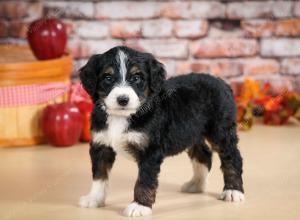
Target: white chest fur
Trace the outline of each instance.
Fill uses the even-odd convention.
[[[126,148],[129,142],[130,143],[135,144],[135,146],[140,148],[141,149],[145,148],[147,146],[148,142],[148,138],[146,134],[139,132],[132,131],[128,132],[127,130],[128,126],[128,122],[127,117],[121,116],[108,116],[107,121],[107,129],[97,132],[93,132],[93,142],[95,143],[104,144],[104,145],[112,147],[117,154],[119,154],[123,155],[128,158],[132,159],[132,158],[126,150]]]

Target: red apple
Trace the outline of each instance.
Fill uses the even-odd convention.
[[[92,102],[86,101],[82,101],[78,102],[73,103],[79,108],[81,113],[82,113],[83,117],[83,128],[82,133],[80,139],[81,141],[85,142],[89,142],[91,139],[90,128],[91,126],[90,119],[93,106]]]
[[[83,117],[79,109],[75,104],[69,103],[63,103],[57,104],[47,106],[44,110],[42,114],[41,121],[42,129],[49,143],[55,146],[70,146],[76,144],[79,140],[82,131],[83,121]]]
[[[83,129],[81,135],[80,140],[84,142],[89,142],[91,139],[91,121],[90,123],[91,112],[85,112],[83,115]]]
[[[27,39],[32,50],[34,54],[38,59],[42,60],[58,58],[64,54],[67,40],[67,37],[65,25],[60,21],[54,18],[42,18],[31,23],[28,29],[27,35]]]

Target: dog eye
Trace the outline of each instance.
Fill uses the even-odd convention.
[[[131,78],[131,82],[135,83],[139,83],[141,80],[141,76],[137,74],[133,75]]]
[[[113,77],[109,75],[106,75],[104,79],[105,82],[109,83],[113,82]]]

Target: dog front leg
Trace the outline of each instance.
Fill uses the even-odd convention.
[[[138,179],[137,179],[134,190],[134,201],[130,204],[127,207],[124,211],[124,215],[132,217],[144,216],[152,214],[152,206],[155,202],[156,192],[158,185],[158,175],[160,171],[160,166],[163,160],[163,157],[161,153],[157,152],[158,153],[151,153],[151,155],[144,156],[140,158],[138,163],[139,167]]]
[[[92,172],[93,178],[92,185],[90,191],[87,195],[81,197],[79,201],[79,206],[87,208],[93,208],[101,206],[104,206],[106,195],[108,180],[109,172],[112,167],[115,160],[116,154],[111,147],[101,144],[91,143],[90,148],[90,154],[92,165]]]

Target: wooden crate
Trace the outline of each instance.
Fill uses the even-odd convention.
[[[15,86],[37,84],[45,84],[53,82],[61,82],[68,83],[70,79],[70,74],[72,70],[72,59],[70,55],[66,55],[61,58],[49,60],[41,61],[36,60],[28,47],[5,45],[0,45],[0,54],[3,55],[0,59],[0,87]],[[31,145],[43,143],[45,140],[40,128],[39,117],[42,110],[48,103],[42,103],[29,106],[7,107],[0,107],[0,146],[16,146]],[[62,102],[65,98],[66,94],[64,94],[60,97],[56,98],[55,102]]]

